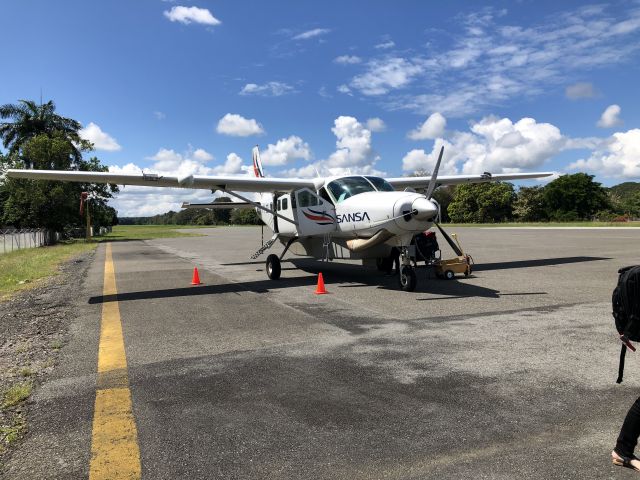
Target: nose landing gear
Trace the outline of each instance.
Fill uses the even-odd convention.
[[[413,267],[409,265],[402,265],[400,271],[399,278],[399,282],[401,290],[409,292],[414,291],[417,283],[417,279],[415,271]]]
[[[398,277],[401,290],[410,292],[415,290],[417,283],[417,279],[415,271],[411,263],[412,256],[411,258],[410,250],[408,246],[404,246],[400,248],[400,269]]]

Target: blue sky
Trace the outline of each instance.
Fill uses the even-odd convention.
[[[0,10],[5,47],[0,65],[0,103],[14,103],[20,98],[54,100],[61,114],[80,120],[101,161],[120,171],[157,171],[161,173],[240,174],[250,162],[250,147],[259,143],[266,172],[274,177],[365,172],[398,176],[418,170],[431,171],[439,145],[445,144],[444,173],[532,171],[589,172],[606,185],[640,179],[640,104],[637,91],[640,78],[640,3],[633,0],[590,5],[583,2],[392,2],[281,2],[121,0],[108,2],[3,0]],[[182,200],[207,199],[208,192],[155,191],[126,187],[114,203],[122,216],[152,214],[178,208]]]

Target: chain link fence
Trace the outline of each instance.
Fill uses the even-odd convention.
[[[0,254],[10,252],[21,249],[39,247],[45,245],[50,245],[55,243],[62,237],[59,233],[44,229],[17,229],[9,228],[7,229],[0,229]]]

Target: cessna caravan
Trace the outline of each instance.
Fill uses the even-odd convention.
[[[345,259],[369,262],[389,262],[395,249],[399,254],[399,283],[402,290],[411,291],[416,287],[414,236],[429,229],[438,220],[439,206],[432,196],[436,186],[536,178],[552,175],[548,172],[530,173],[437,176],[444,149],[443,147],[431,176],[386,178],[368,175],[348,175],[310,179],[264,177],[258,146],[252,150],[254,176],[190,176],[183,177],[152,174],[119,174],[108,172],[94,172],[12,169],[7,171],[7,177],[18,178],[161,187],[199,189],[223,192],[241,201],[228,203],[184,204],[183,208],[226,208],[251,207],[256,209],[261,219],[273,232],[273,236],[251,257],[256,258],[279,241],[285,247],[280,255],[270,253],[266,260],[266,271],[269,278],[275,280],[280,279],[282,259],[287,251],[324,260]],[[252,200],[238,192],[260,192],[259,200]]]

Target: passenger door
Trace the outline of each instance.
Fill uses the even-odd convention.
[[[321,198],[314,192],[307,188],[295,192],[296,203],[295,214],[298,225],[299,236],[305,236],[320,235],[331,232],[336,230],[336,225],[335,208],[331,203]]]

